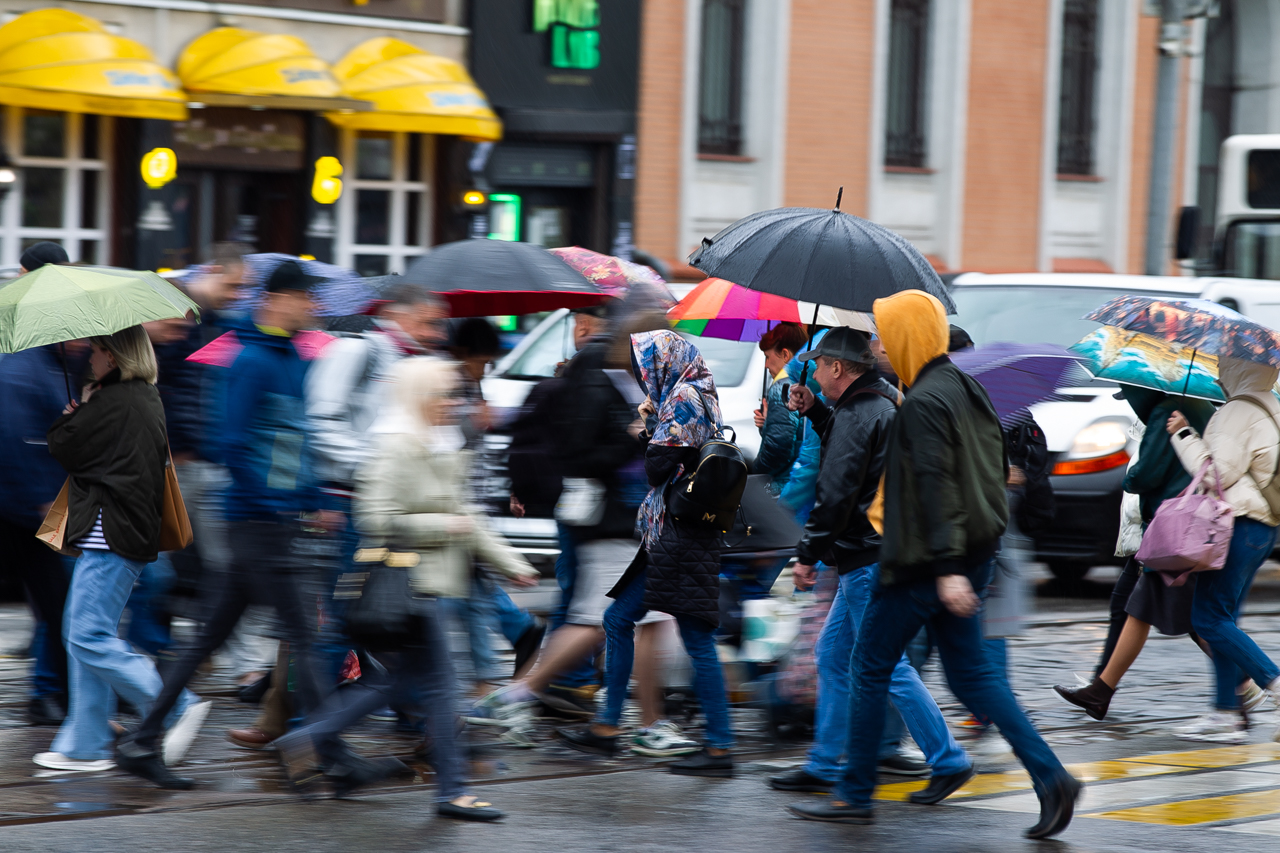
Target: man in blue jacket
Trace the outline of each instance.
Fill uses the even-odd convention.
[[[140,727],[117,743],[117,764],[122,769],[171,789],[191,788],[193,780],[177,776],[165,766],[156,747],[163,720],[200,663],[226,640],[250,602],[274,606],[297,661],[299,711],[306,714],[321,701],[324,684],[313,656],[307,612],[291,552],[302,514],[319,510],[320,494],[310,466],[304,388],[307,366],[292,343],[293,334],[313,323],[312,278],[294,261],[280,264],[266,281],[264,302],[236,334],[243,347],[229,370],[223,411],[224,459],[233,480],[226,499],[225,516],[236,532],[232,539],[232,566],[214,591],[208,618],[197,638],[166,673],[163,690]],[[193,738],[202,719],[189,723],[184,715],[165,738]],[[333,529],[342,520],[320,511],[313,522]]]
[[[0,456],[0,566],[6,576],[20,579],[44,628],[28,712],[30,721],[36,725],[59,725],[65,715],[67,659],[62,637],[62,617],[68,586],[68,575],[63,558],[34,537],[67,474],[48,452],[45,435],[68,402],[69,375],[78,375],[84,361],[73,356],[65,361],[62,347],[51,345],[5,355],[0,362]],[[84,350],[84,343],[66,346],[66,350]]]

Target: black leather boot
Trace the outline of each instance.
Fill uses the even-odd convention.
[[[1064,700],[1085,710],[1088,715],[1099,722],[1105,718],[1110,702],[1115,693],[1115,689],[1109,686],[1099,677],[1095,677],[1093,681],[1087,686],[1082,688],[1071,688],[1064,685],[1058,685],[1053,688]]]

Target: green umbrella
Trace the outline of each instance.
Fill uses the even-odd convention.
[[[0,352],[14,352],[48,344],[113,333],[149,321],[184,317],[189,311],[199,315],[199,307],[179,290],[156,273],[99,267],[47,265],[19,277],[0,288]]]

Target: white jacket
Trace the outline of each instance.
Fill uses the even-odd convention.
[[[1280,525],[1280,520],[1273,516],[1259,486],[1269,484],[1277,472],[1277,465],[1280,460],[1280,429],[1275,416],[1280,415],[1280,405],[1271,391],[1280,373],[1275,367],[1223,357],[1219,361],[1220,383],[1229,399],[1208,422],[1203,439],[1191,430],[1189,436],[1172,436],[1172,444],[1183,466],[1194,476],[1206,459],[1212,459],[1216,467],[1226,500],[1235,510],[1236,515],[1254,519],[1270,526]],[[1266,407],[1267,412],[1249,402],[1229,398],[1248,395]]]
[[[354,481],[357,470],[373,453],[374,438],[369,432],[388,398],[388,379],[392,368],[405,355],[387,333],[376,329],[359,336],[342,337],[328,345],[319,359],[309,369],[305,387],[306,411],[312,434],[311,448],[313,452],[317,477],[322,482],[350,486]]]

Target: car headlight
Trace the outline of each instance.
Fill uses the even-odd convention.
[[[1125,449],[1130,440],[1128,433],[1129,422],[1121,419],[1101,419],[1082,429],[1076,436],[1065,458],[1070,459],[1079,459],[1106,456]]]

